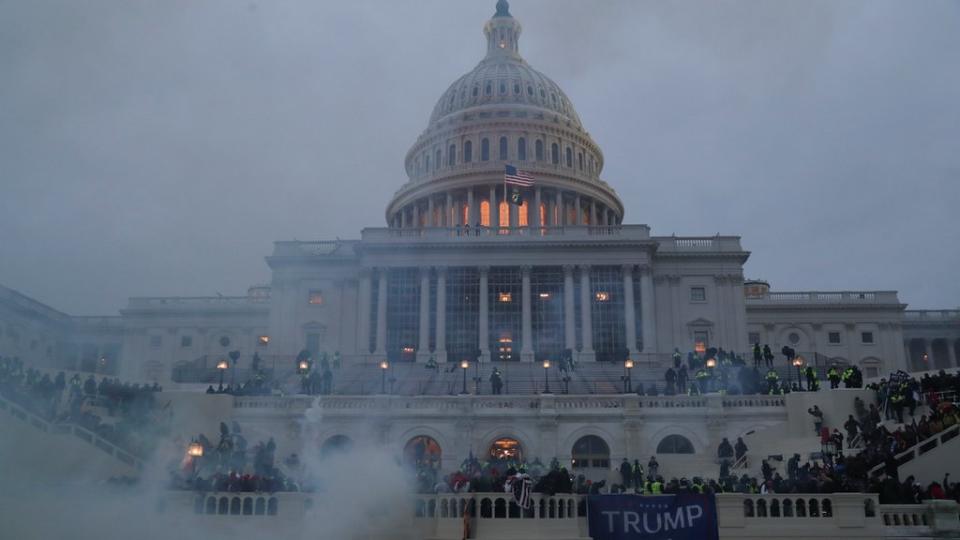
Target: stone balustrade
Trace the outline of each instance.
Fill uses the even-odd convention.
[[[444,242],[487,242],[494,238],[499,242],[525,242],[532,241],[545,242],[578,240],[592,241],[599,237],[609,237],[627,241],[646,241],[650,239],[649,227],[645,225],[611,225],[607,226],[564,226],[542,227],[441,227],[415,228],[367,228],[362,231],[363,242],[378,243]]]
[[[764,304],[888,304],[899,305],[899,301],[896,291],[833,291],[829,292],[817,291],[804,291],[800,292],[770,292],[760,297],[749,297],[745,300],[751,305]]]

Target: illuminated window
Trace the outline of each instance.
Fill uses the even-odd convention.
[[[462,219],[462,223],[466,225],[469,225],[469,206],[465,204],[464,204],[461,209]]]
[[[502,438],[497,440],[491,445],[489,453],[491,459],[500,461],[523,462],[523,451],[521,445],[517,440],[510,438]]]
[[[596,301],[601,302],[606,302],[610,300],[610,296],[608,292],[604,291],[599,291],[595,293],[595,297]]]
[[[267,335],[260,335],[262,336],[258,336],[258,345],[262,346],[266,346],[268,345],[270,341],[270,337]]]
[[[509,292],[502,292],[498,294],[498,298],[500,302],[511,302],[512,300],[512,294]]]
[[[539,221],[541,226],[547,226],[546,214],[547,215],[546,209],[546,205],[543,203],[541,203],[539,209]]]
[[[542,300],[548,300],[551,298],[551,294],[548,292],[542,292],[538,294],[538,297]]]
[[[480,210],[481,224],[484,226],[490,226],[490,204],[488,200],[483,200],[480,204]]]
[[[519,226],[524,227],[528,226],[528,205],[526,200],[524,200],[519,208]]]
[[[510,208],[508,203],[502,200],[499,205],[499,227],[510,227]]]
[[[308,294],[308,304],[313,305],[322,305],[324,302],[322,291],[318,290],[310,290]]]

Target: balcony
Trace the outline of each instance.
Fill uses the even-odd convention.
[[[460,243],[518,242],[522,243],[533,242],[559,242],[580,241],[587,242],[600,240],[630,242],[645,242],[650,240],[649,227],[645,225],[618,225],[612,226],[519,227],[509,228],[474,227],[396,228],[367,228],[362,231],[362,241],[366,244],[383,244]]]
[[[806,291],[804,292],[771,292],[761,297],[749,297],[745,300],[749,306],[782,305],[877,305],[900,306],[896,291],[833,291],[829,292],[817,291]]]

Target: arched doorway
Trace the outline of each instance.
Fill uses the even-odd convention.
[[[325,458],[349,452],[353,446],[353,441],[348,437],[344,435],[336,435],[329,438],[321,445],[320,452],[321,458]]]
[[[490,461],[519,463],[523,461],[523,448],[518,440],[511,438],[499,438],[492,443],[489,450]]]
[[[694,454],[694,447],[690,440],[683,436],[674,434],[675,435],[669,435],[659,442],[656,450],[657,454]]]
[[[574,444],[572,450],[572,468],[577,469],[595,468],[598,469],[609,469],[610,465],[610,452],[608,444],[601,438],[595,435],[587,435],[577,440]]]
[[[442,453],[442,449],[435,439],[428,436],[420,435],[412,438],[407,442],[403,450],[404,460],[406,464],[416,468],[426,467],[436,469],[440,468]]]

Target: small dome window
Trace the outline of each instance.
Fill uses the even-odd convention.
[[[552,101],[555,106],[557,105],[557,95],[554,93],[551,94]]]
[[[527,92],[528,96],[533,97],[534,93],[534,90],[532,86],[528,85],[527,88]]]
[[[546,99],[546,94],[545,90],[541,87],[539,90],[541,99]]]
[[[472,161],[472,142],[467,140],[464,144],[463,155],[463,160],[466,164]]]
[[[519,95],[521,92],[521,88],[518,82],[514,84],[513,92],[515,95]]]
[[[559,164],[559,146],[554,142],[551,146],[551,161],[554,165]]]
[[[504,96],[507,92],[507,88],[506,83],[501,81],[499,85],[499,93]]]
[[[518,154],[518,159],[522,161],[526,161],[527,157],[526,150],[526,141],[524,137],[520,137],[518,140],[518,148],[517,146]]]
[[[567,147],[565,153],[565,157],[566,165],[569,169],[573,167],[573,156],[572,151],[570,147]]]
[[[474,86],[472,91],[472,95],[473,97],[477,97],[479,94],[479,88],[478,86]]]
[[[486,96],[488,96],[492,95],[492,83],[488,82],[487,82],[485,86],[484,92]]]
[[[481,141],[480,157],[481,161],[489,161],[490,151],[489,139],[483,138]]]

